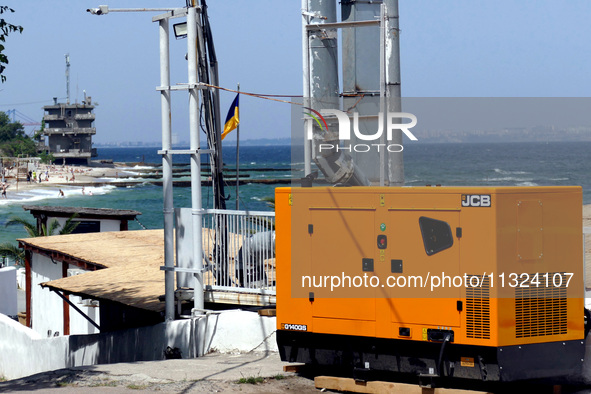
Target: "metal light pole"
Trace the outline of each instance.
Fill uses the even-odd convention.
[[[202,214],[201,197],[200,154],[208,153],[208,149],[200,152],[199,145],[198,113],[199,105],[197,74],[197,7],[177,8],[132,8],[110,9],[105,5],[86,10],[94,15],[103,15],[113,12],[125,12],[162,11],[166,12],[151,19],[159,24],[160,72],[160,85],[157,89],[161,96],[162,149],[157,153],[162,154],[164,234],[164,266],[160,269],[165,271],[165,320],[170,321],[175,319],[175,272],[185,272],[194,274],[195,278],[194,298],[195,302],[195,309],[203,309],[202,251],[201,212]],[[193,268],[180,268],[175,266],[174,233],[174,214],[173,191],[172,160],[173,154],[191,154],[192,213],[193,217],[192,222],[194,235],[193,254]],[[187,15],[188,59],[188,83],[184,85],[170,86],[169,33],[169,19]],[[190,120],[190,150],[172,150],[171,113],[171,90],[188,90],[189,94]]]
[[[386,0],[383,5],[384,43],[384,58],[386,97],[386,109],[388,112],[397,113],[402,111],[401,98],[401,80],[400,57],[400,44],[399,11],[398,0]],[[404,175],[403,152],[388,155],[388,180],[390,186],[404,186]],[[403,141],[401,130],[395,130],[390,144],[398,144],[402,146]]]
[[[310,97],[310,70],[309,47],[308,32],[306,27],[309,23],[310,16],[309,13],[309,7],[308,0],[302,0],[302,48],[303,70],[303,99],[305,104]],[[312,148],[312,141],[304,138],[304,176],[311,174]],[[311,121],[310,119],[304,118],[303,130],[308,130],[307,123]],[[292,135],[292,140],[295,136]]]
[[[200,310],[204,309],[203,279],[202,274],[203,267],[202,256],[202,212],[201,189],[200,159],[199,116],[199,99],[197,85],[197,25],[196,8],[192,7],[188,9],[187,20],[188,67],[189,101],[189,118],[191,161],[191,172],[192,220],[194,241],[193,248],[193,268],[195,269],[194,276],[194,308]]]
[[[165,321],[170,321],[175,319],[174,296],[174,216],[172,173],[171,130],[170,72],[169,65],[169,28],[168,17],[158,18],[159,24],[160,72],[160,85],[159,89],[161,96],[161,117],[162,139],[162,153],[163,187],[164,240],[165,286]],[[101,5],[97,8],[86,9],[92,14],[99,15],[104,15],[113,12],[167,11],[172,14],[180,9],[162,8],[134,8],[112,9],[105,5]]]
[[[161,95],[162,148],[163,194],[164,236],[164,247],[165,267],[174,267],[174,240],[173,238],[174,222],[173,186],[172,179],[172,155],[170,154],[171,146],[171,102],[169,89],[170,85],[169,54],[169,26],[168,19],[164,18],[159,21],[160,63],[160,86],[164,88],[160,91]],[[174,320],[175,315],[174,300],[174,271],[167,270],[165,273],[165,320],[168,321]]]

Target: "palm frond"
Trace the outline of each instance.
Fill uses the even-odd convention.
[[[54,219],[49,223],[49,227],[44,230],[46,230],[44,234],[44,235],[49,236],[53,235],[60,226],[59,222],[55,219]]]
[[[74,213],[65,223],[63,227],[60,231],[59,233],[60,235],[67,234],[71,234],[77,227],[80,223],[79,221],[73,221],[73,219],[79,216],[78,213]]]
[[[274,208],[275,206],[275,199],[274,197],[266,196],[267,197],[262,197],[261,200],[262,201],[266,202],[266,206]]]
[[[36,224],[30,222],[25,219],[18,217],[12,217],[6,222],[5,226],[14,225],[22,225],[25,229],[31,238],[32,237],[37,237],[41,235],[38,231],[37,228]]]
[[[9,242],[4,243],[0,244],[0,256],[14,259],[17,264],[22,265],[24,264],[25,254],[24,250]]]

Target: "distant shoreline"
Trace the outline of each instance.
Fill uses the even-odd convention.
[[[461,140],[439,139],[437,138],[423,137],[417,134],[419,141],[413,141],[403,140],[403,146],[413,145],[448,144],[506,144],[540,144],[557,143],[561,144],[578,143],[591,143],[591,135],[589,139],[571,140],[541,140],[533,141],[505,139]],[[254,140],[240,141],[240,147],[284,146],[292,146],[303,147],[303,141],[298,141],[293,145],[290,139],[281,139],[279,140]],[[95,143],[94,147],[101,149],[103,148],[112,149],[137,149],[148,148],[161,149],[162,145],[155,142],[139,146],[137,145],[108,145]],[[229,140],[224,142],[224,148],[235,148],[236,141]],[[189,144],[184,144],[174,145],[173,148],[187,148]],[[126,144],[130,142],[123,142],[120,144]]]
[[[290,146],[292,142],[290,138],[279,138],[277,139],[258,139],[240,140],[240,147],[251,146]],[[134,145],[134,142],[128,141],[124,141],[113,145],[94,142],[93,146],[97,148],[157,148],[161,149],[162,145],[160,141],[154,141],[140,145]],[[235,139],[224,140],[224,147],[233,147],[237,144]],[[185,148],[190,145],[188,141],[183,141],[177,144],[173,144],[173,148]]]

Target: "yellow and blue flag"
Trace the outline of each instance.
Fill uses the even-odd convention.
[[[224,130],[221,136],[222,140],[233,130],[236,129],[239,123],[239,94],[237,94],[228,112],[225,122]]]

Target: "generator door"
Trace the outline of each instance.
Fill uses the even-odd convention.
[[[459,268],[459,258],[460,248],[459,211],[450,210],[389,209],[386,232],[388,236],[388,253],[391,265],[390,281],[396,285],[389,288],[391,296],[391,322],[410,324],[425,324],[449,327],[460,325],[460,315],[457,302],[460,298],[461,286],[456,287],[460,275]]]
[[[332,276],[341,278],[360,276],[373,273],[367,271],[367,258],[374,254],[375,234],[374,230],[375,208],[310,208],[311,223],[308,227],[311,251],[311,267],[310,272],[317,284],[323,285],[315,291],[316,296],[312,304],[313,316],[317,318],[330,318],[374,321],[376,316],[375,289],[360,288],[356,287],[354,291],[346,282],[330,290],[330,286],[337,283],[336,279],[332,284]]]

